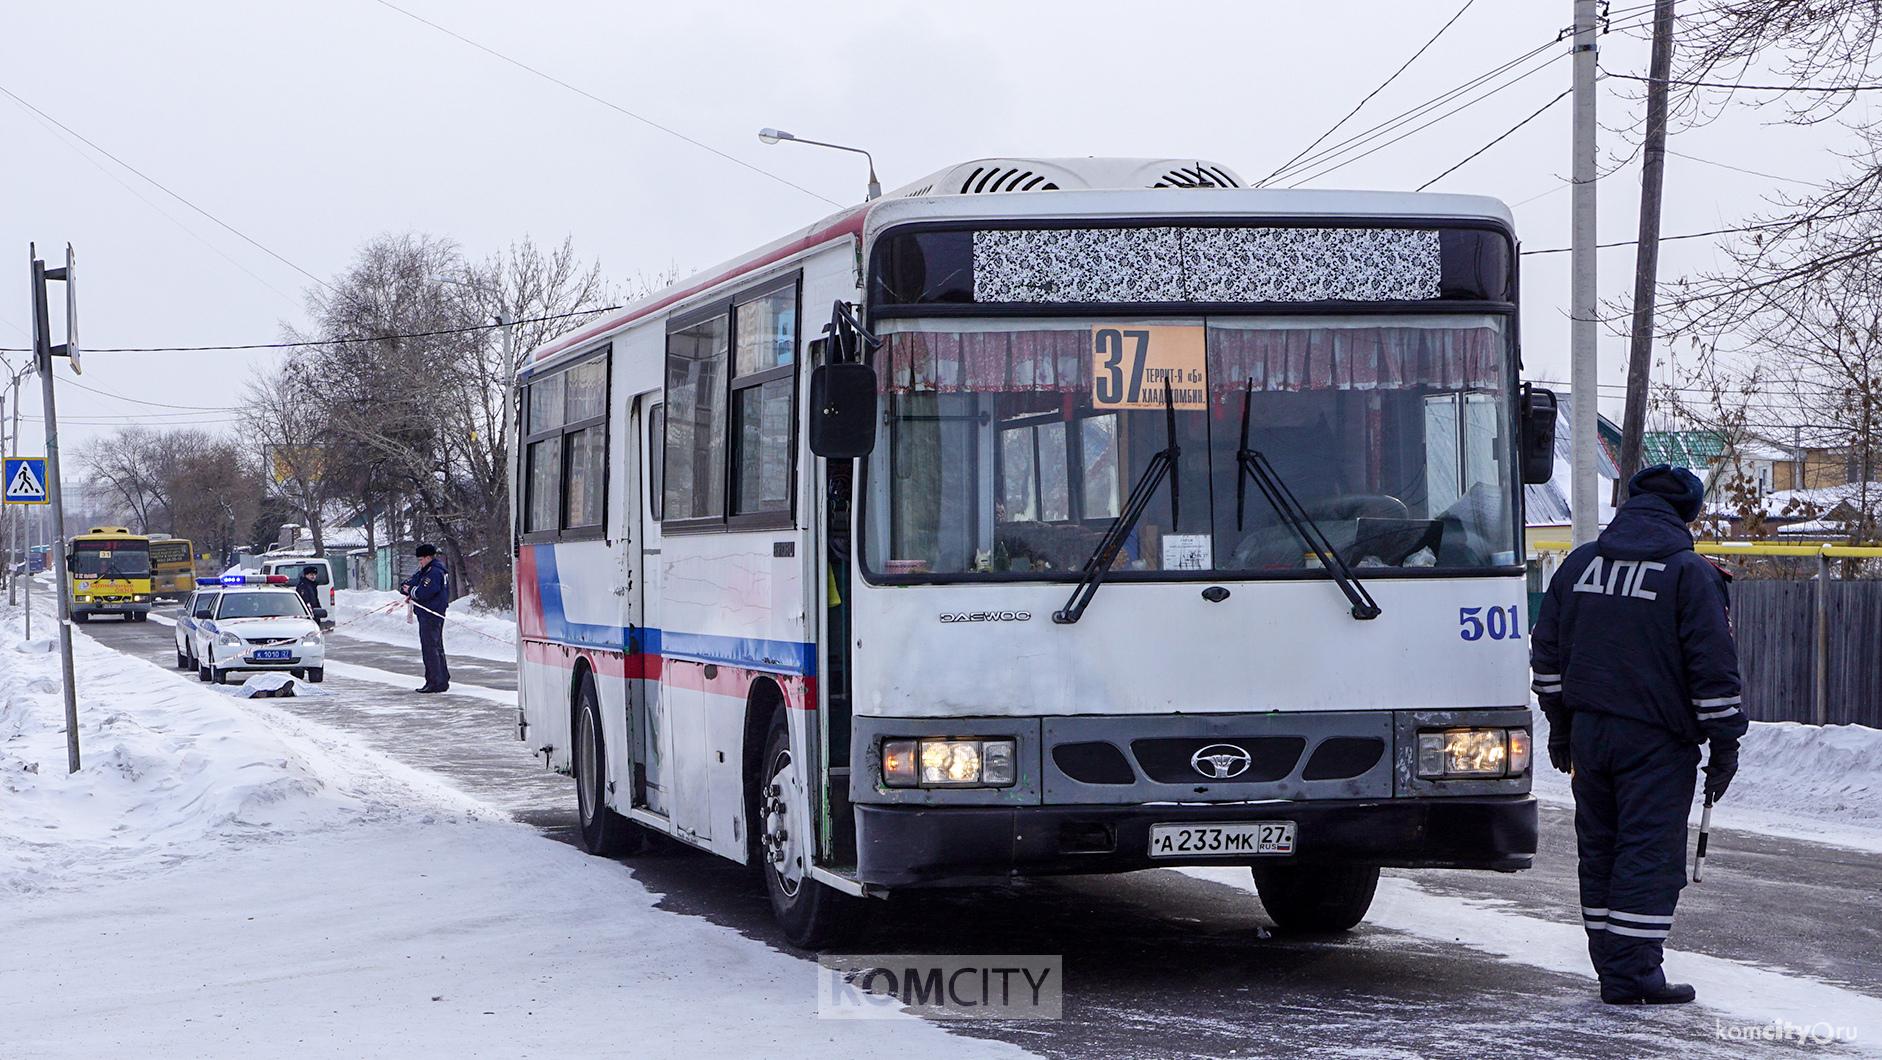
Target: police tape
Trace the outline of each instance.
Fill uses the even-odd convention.
[[[1694,543],[1694,550],[1700,554],[1720,556],[1773,556],[1843,558],[1882,558],[1882,545],[1849,545],[1752,541],[1699,540]],[[1529,548],[1535,552],[1569,552],[1574,548],[1572,542],[1559,540],[1539,540],[1530,543]]]
[[[511,648],[515,647],[514,642],[493,635],[457,619],[453,619],[446,614],[432,610],[406,597],[403,602],[407,604],[414,609],[435,616],[441,620],[454,622],[458,628]],[[399,602],[395,601],[392,606],[396,606]]]

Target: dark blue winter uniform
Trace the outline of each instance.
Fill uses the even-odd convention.
[[[1687,470],[1658,465],[1640,472],[1630,485],[1630,498],[1597,540],[1572,551],[1551,581],[1532,635],[1533,687],[1551,726],[1549,751],[1556,768],[1573,772],[1582,914],[1604,1001],[1690,1000],[1690,988],[1669,987],[1661,970],[1662,952],[1685,878],[1686,828],[1703,741],[1711,744],[1707,791],[1721,795],[1736,765],[1738,739],[1747,731],[1724,573],[1694,552],[1687,524],[1699,514],[1703,488]]]
[[[400,587],[417,606],[416,616],[425,671],[425,683],[422,690],[442,691],[448,688],[450,676],[443,645],[444,618],[449,602],[448,572],[442,560],[434,557],[430,563],[422,566],[402,582]]]

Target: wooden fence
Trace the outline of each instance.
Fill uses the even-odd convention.
[[[1882,727],[1882,580],[1823,581],[1739,580],[1732,587],[1733,610],[1744,688],[1745,709],[1753,720],[1846,723]]]

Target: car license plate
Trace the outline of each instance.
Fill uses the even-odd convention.
[[[283,660],[291,658],[291,651],[284,649],[264,649],[254,651],[251,657],[257,660]]]
[[[1150,827],[1149,851],[1150,857],[1194,857],[1264,855],[1289,855],[1295,851],[1295,823],[1289,820],[1249,823],[1193,824],[1157,824]]]

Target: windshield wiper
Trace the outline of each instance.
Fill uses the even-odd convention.
[[[1351,605],[1351,615],[1357,620],[1370,620],[1381,615],[1381,609],[1275,470],[1263,453],[1248,448],[1248,434],[1253,382],[1251,376],[1245,388],[1237,462],[1237,531],[1244,530],[1246,483],[1251,477],[1269,503],[1293,531],[1303,546],[1310,550],[1333,577]]]
[[[1081,572],[1080,579],[1066,605],[1051,616],[1056,624],[1070,624],[1078,621],[1110,569],[1118,552],[1147,507],[1157,488],[1167,476],[1170,480],[1171,531],[1179,525],[1179,477],[1173,476],[1181,450],[1176,442],[1174,408],[1170,381],[1167,374],[1164,380],[1166,419],[1166,447],[1153,455],[1131,491],[1126,505],[1109,525]]]

